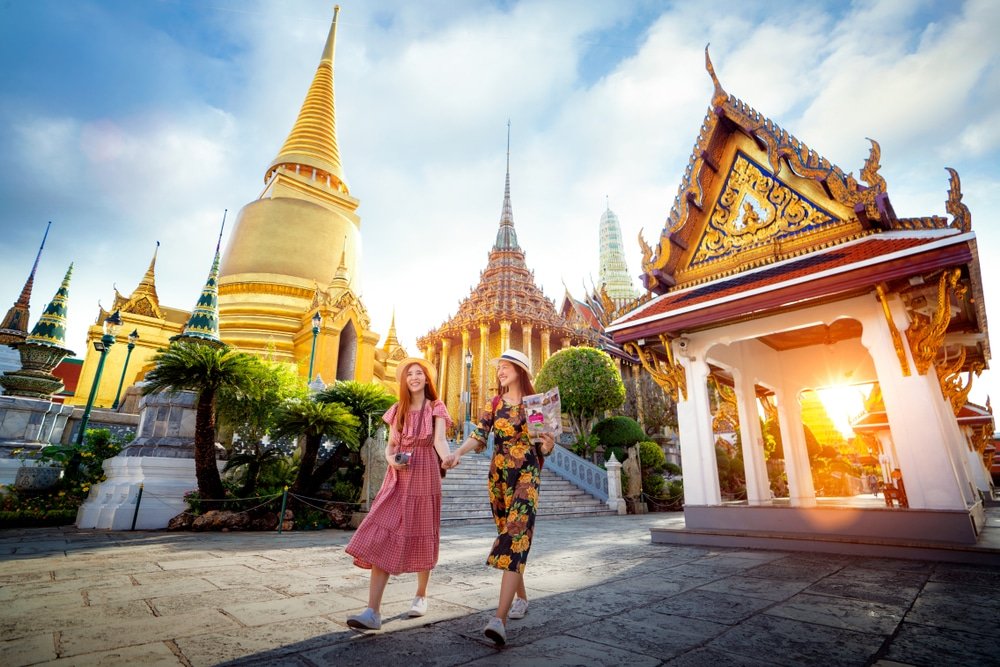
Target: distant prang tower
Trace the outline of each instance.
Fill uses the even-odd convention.
[[[609,297],[616,302],[628,301],[636,298],[638,294],[627,269],[623,248],[621,228],[619,220],[608,204],[605,211],[600,220],[600,286],[604,286]]]

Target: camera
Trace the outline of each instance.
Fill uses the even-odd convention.
[[[408,465],[411,457],[411,453],[399,452],[393,456],[394,462],[398,465]]]

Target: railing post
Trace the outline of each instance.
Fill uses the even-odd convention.
[[[288,492],[288,488],[289,487],[285,486],[283,492],[282,499],[281,508],[279,516],[278,529],[278,535],[282,534],[283,525]]]
[[[608,480],[608,497],[607,504],[609,508],[616,511],[619,515],[623,515],[627,513],[627,509],[626,504],[622,496],[621,479],[621,472],[622,464],[618,462],[613,452],[605,464]]]
[[[130,530],[133,531],[135,530],[139,508],[143,492],[143,485],[144,484],[140,483],[138,489],[135,508],[131,524]]]

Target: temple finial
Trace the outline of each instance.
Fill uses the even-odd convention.
[[[705,66],[713,82],[715,89],[713,96],[713,105],[718,106],[724,103],[728,96],[722,87],[720,82],[717,76],[709,54],[709,48],[710,44],[706,44],[705,51]]]

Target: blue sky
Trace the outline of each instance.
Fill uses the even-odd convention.
[[[519,239],[540,286],[558,304],[565,283],[574,291],[597,273],[598,227],[606,197],[621,220],[630,271],[638,274],[640,228],[649,242],[657,237],[672,202],[713,90],[703,65],[703,48],[708,42],[723,86],[841,167],[857,174],[868,152],[867,136],[879,140],[891,200],[899,216],[944,215],[948,165],[958,170],[979,240],[989,314],[999,327],[1000,190],[1000,4],[989,0],[832,2],[528,2],[341,1],[336,64],[338,130],[346,177],[360,204],[363,237],[362,294],[376,331],[384,335],[395,307],[400,339],[415,354],[415,339],[452,315],[485,266],[502,206],[507,118],[512,122],[512,202]],[[82,353],[86,328],[112,299],[114,285],[127,294],[139,282],[158,240],[157,284],[162,304],[190,309],[208,270],[224,208],[233,221],[238,210],[258,196],[265,169],[287,136],[318,63],[333,9],[330,0],[73,0],[32,0],[0,3],[0,164],[0,286],[15,300],[48,220],[54,221],[35,284],[32,318],[52,294],[70,261],[77,263],[70,292],[70,347]],[[424,299],[399,300],[400,278],[423,284]],[[1000,395],[1000,385],[988,378],[978,381],[973,396]]]

